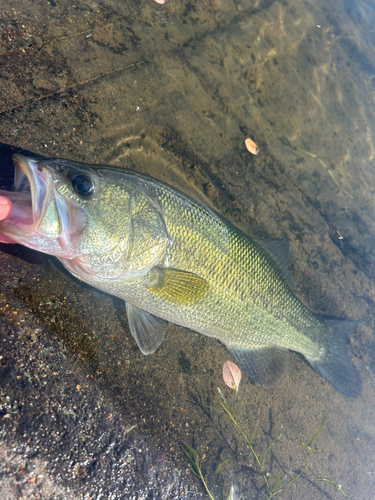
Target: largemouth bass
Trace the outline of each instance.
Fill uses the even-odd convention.
[[[275,387],[287,369],[290,351],[301,353],[315,370],[346,396],[354,397],[361,393],[361,379],[347,352],[348,331],[354,326],[354,322],[325,320],[315,315],[294,296],[286,278],[288,259],[288,242],[284,240],[268,240],[261,242],[251,238],[204,204],[153,178],[120,168],[88,165],[61,159],[31,158],[14,154],[15,174],[13,191],[0,191],[0,195],[8,197],[12,204],[11,214],[0,223],[0,240],[15,242],[57,257],[76,278],[125,301],[131,332],[143,354],[151,354],[161,345],[166,333],[168,321],[220,340],[255,383],[263,387]]]

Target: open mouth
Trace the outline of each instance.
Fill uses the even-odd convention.
[[[0,190],[0,195],[6,198],[11,202],[12,206],[10,214],[4,221],[0,222],[0,234],[2,233],[9,238],[13,238],[17,241],[17,237],[33,231],[37,226],[42,216],[47,198],[48,182],[47,176],[49,175],[47,171],[38,167],[38,161],[29,159],[22,155],[14,155],[13,159],[15,167],[13,191],[8,191]]]
[[[13,190],[11,191],[0,190],[0,195],[10,201],[12,206],[10,214],[0,222],[0,242],[11,243],[18,243],[52,255],[62,256],[66,258],[75,258],[76,250],[72,245],[72,241],[81,234],[85,226],[85,216],[78,204],[59,193],[58,188],[60,180],[57,165],[51,166],[49,160],[41,158],[28,158],[18,154],[13,156],[15,168]]]
[[[24,226],[33,224],[34,220],[34,216],[39,212],[38,207],[36,191],[35,187],[40,183],[35,173],[37,166],[36,162],[30,161],[30,165],[26,158],[20,155],[14,155],[13,160],[15,165],[15,169],[13,191],[4,191],[0,190],[0,195],[5,197],[11,201],[12,205],[12,209],[7,219],[7,225],[10,223]]]

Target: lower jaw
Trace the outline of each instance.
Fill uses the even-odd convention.
[[[10,243],[14,244],[18,242],[12,240],[8,237],[4,235],[3,236],[0,232],[0,243]]]

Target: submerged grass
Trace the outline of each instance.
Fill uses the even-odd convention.
[[[251,454],[255,460],[257,465],[258,471],[264,482],[267,492],[267,500],[271,499],[278,496],[308,470],[309,470],[318,483],[323,482],[330,484],[346,498],[349,498],[340,485],[328,478],[317,476],[308,463],[308,452],[318,453],[318,450],[312,446],[319,436],[327,420],[327,414],[323,419],[313,437],[306,443],[301,439],[300,441],[304,459],[304,466],[298,474],[280,487],[285,478],[278,477],[265,469],[264,464],[270,451],[281,436],[279,433],[271,442],[260,459],[254,449],[252,443],[256,428],[249,440],[235,419],[224,396],[218,387],[218,390],[222,399],[221,405],[222,409],[228,416],[235,427],[242,436],[250,450]],[[192,447],[186,444],[182,443],[181,448],[187,460],[190,469],[196,477],[200,479],[205,489],[210,500],[215,500],[208,487],[202,471],[202,465],[207,448],[207,443],[203,448],[203,450],[200,456]],[[219,474],[223,469],[236,455],[233,455],[224,461],[215,471]],[[234,490],[233,485],[226,500],[234,500]]]
[[[301,148],[297,146],[293,146],[287,141],[289,146],[315,159],[325,168],[332,179],[337,186],[341,191],[341,192],[347,196],[354,201],[354,197],[346,191],[344,190],[335,177],[333,173],[329,167],[325,164],[321,158],[320,158],[315,154]]]

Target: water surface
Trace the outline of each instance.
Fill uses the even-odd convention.
[[[188,470],[179,445],[184,441],[199,451],[208,443],[203,468],[215,499],[226,498],[232,485],[237,499],[267,498],[256,464],[244,441],[220,407],[219,386],[243,431],[250,437],[255,429],[253,447],[261,456],[275,436],[282,434],[265,461],[266,470],[289,481],[305,466],[299,439],[310,440],[326,414],[328,419],[315,444],[319,452],[308,455],[312,472],[340,484],[351,499],[374,497],[374,386],[373,339],[375,307],[374,266],[375,207],[374,203],[375,5],[370,1],[275,1],[175,0],[161,6],[152,0],[136,2],[110,1],[38,2],[1,2],[0,142],[49,156],[124,166],[152,175],[204,200],[252,237],[288,238],[291,243],[291,276],[297,296],[314,311],[327,316],[359,320],[350,340],[351,354],[364,382],[362,396],[351,401],[336,391],[296,355],[280,386],[270,391],[261,390],[244,377],[237,395],[222,382],[222,365],[230,356],[222,344],[171,324],[165,343],[153,356],[143,357],[132,340],[122,303],[74,281],[54,260],[1,247],[1,392],[1,490],[7,498],[25,498],[32,493],[44,498],[201,498],[202,484]],[[308,471],[279,496],[290,499],[342,498],[343,494]],[[252,156],[243,145],[248,136],[258,144],[259,156]],[[215,469],[232,455],[236,455],[218,475]],[[11,152],[3,146],[2,159]]]

